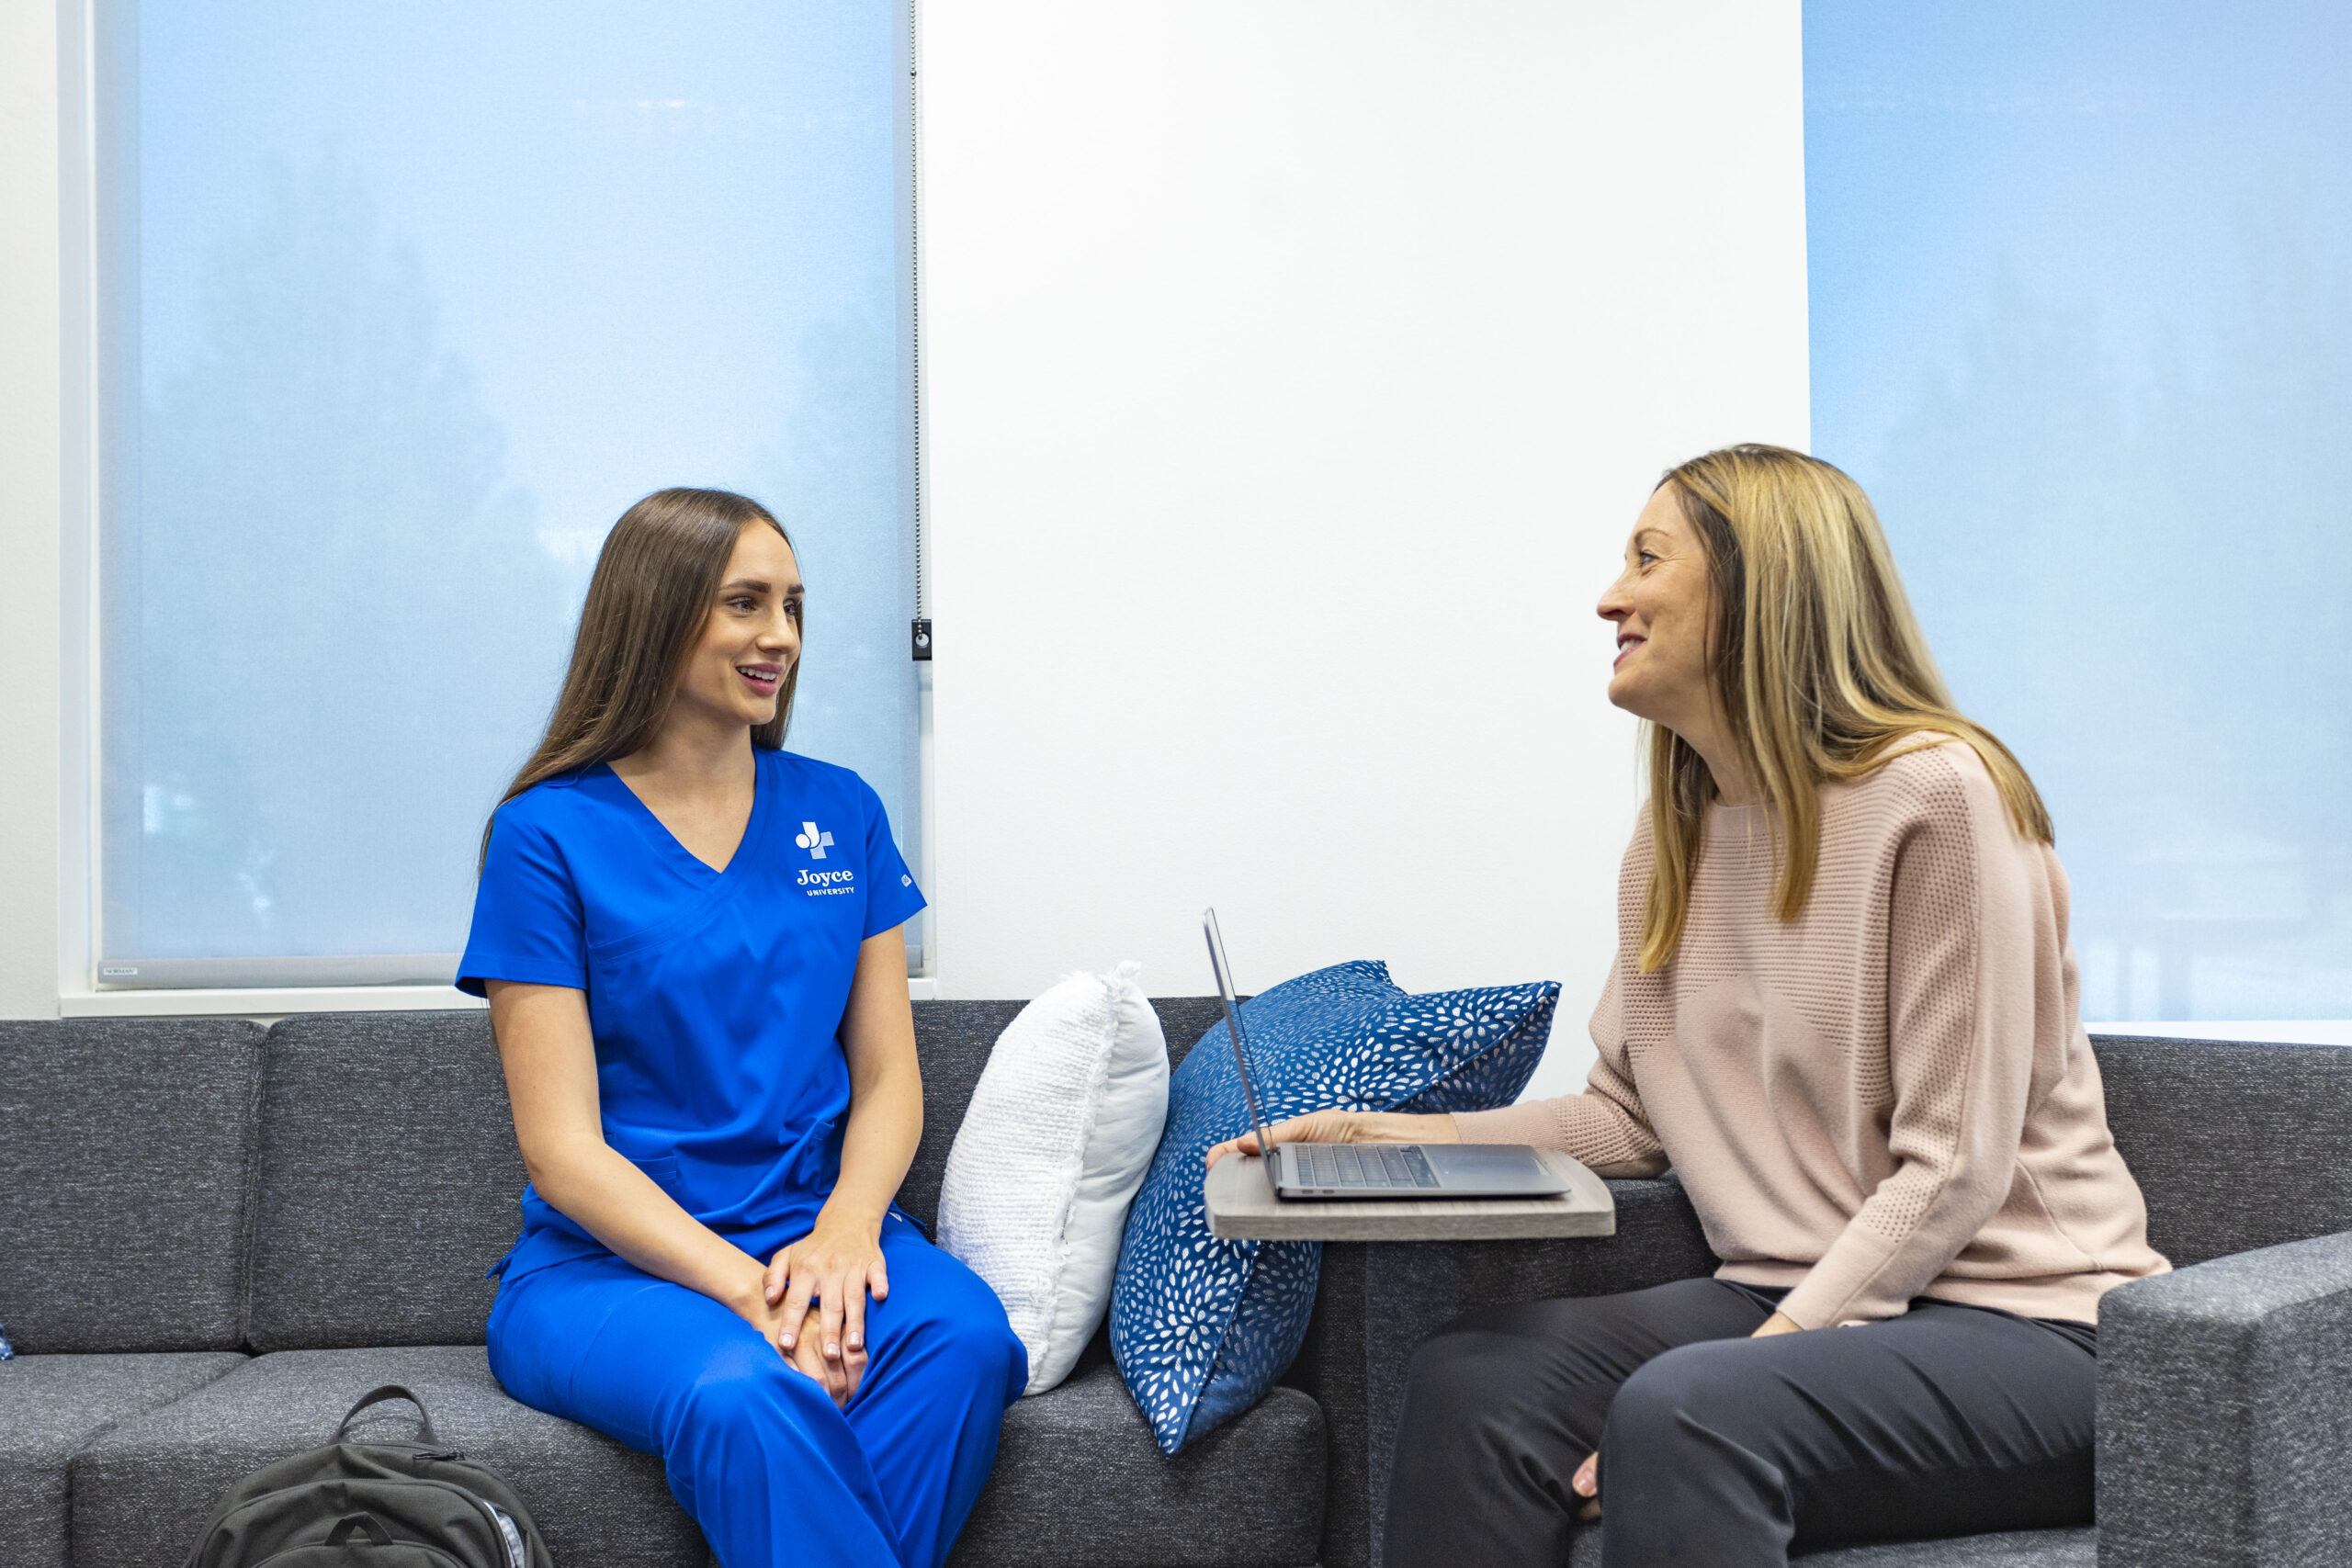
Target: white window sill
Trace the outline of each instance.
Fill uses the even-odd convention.
[[[376,986],[368,987],[269,987],[198,989],[137,989],[60,994],[59,1016],[73,1018],[231,1015],[269,1019],[291,1015],[331,1012],[481,1010],[487,1004],[446,986]],[[908,981],[910,1000],[935,999],[938,983],[931,978],[911,978]]]
[[[444,985],[293,987],[230,987],[198,989],[137,989],[60,994],[59,1015],[67,1018],[110,1018],[159,1016],[237,1015],[265,1019],[321,1012],[481,1010],[487,1004]]]

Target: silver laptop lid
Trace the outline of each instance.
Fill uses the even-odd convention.
[[[1247,1060],[1243,1034],[1233,985],[1214,908],[1203,911],[1203,925],[1216,981],[1223,1004],[1235,1059],[1261,1156],[1271,1156],[1273,1146],[1264,1122]]]

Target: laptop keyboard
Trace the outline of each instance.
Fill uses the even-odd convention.
[[[1435,1188],[1440,1184],[1420,1148],[1416,1145],[1293,1145],[1294,1167],[1304,1185],[1318,1188],[1360,1190]]]

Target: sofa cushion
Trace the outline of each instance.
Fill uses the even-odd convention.
[[[2119,1037],[2095,1038],[2110,1128],[2148,1202],[2150,1243],[2179,1268],[2241,1251],[2352,1229],[2352,1186],[2340,1174],[2352,1156],[2352,1048]]]
[[[1792,1560],[1813,1568],[2097,1568],[2098,1531],[2087,1527],[2079,1529],[1992,1533],[1933,1540],[1875,1543],[1792,1554]],[[1579,1530],[1570,1551],[1569,1568],[1601,1568],[1601,1528]]]
[[[515,1142],[503,1078],[486,1013],[478,1011],[311,1015],[281,1021],[269,1032],[261,1114],[261,1173],[246,1335],[255,1350],[411,1345],[481,1344],[494,1289],[483,1273],[509,1249],[520,1229],[518,1201],[526,1179]]]
[[[411,1388],[425,1402],[440,1437],[504,1476],[530,1509],[556,1562],[609,1568],[705,1568],[708,1554],[697,1529],[671,1498],[659,1461],[579,1425],[529,1409],[507,1397],[489,1371],[485,1351],[471,1346],[287,1352],[262,1357],[172,1405],[119,1426],[74,1458],[72,1499],[75,1568],[149,1568],[183,1560],[220,1495],[266,1462],[327,1442],[346,1409],[366,1392],[388,1382]],[[413,1409],[393,1403],[368,1415],[354,1430],[364,1436],[405,1436],[413,1429]]]
[[[256,1350],[481,1343],[493,1289],[482,1273],[510,1247],[520,1229],[518,1201],[526,1182],[488,1015],[484,1011],[312,1015],[285,1021],[270,1031],[260,1122],[261,1163],[246,1335]],[[926,1088],[924,1134],[899,1201],[926,1226],[933,1224],[946,1159],[966,1106],[997,1037],[1023,1004],[1007,1001],[925,1001],[913,1005]],[[1196,1038],[1218,1006],[1213,998],[1154,1000],[1171,1043]],[[16,1326],[0,1289],[0,1320]]]
[[[87,1441],[120,1421],[160,1407],[235,1370],[246,1359],[232,1351],[172,1354],[27,1355],[0,1364],[0,1562],[11,1568],[65,1568],[68,1561],[68,1487],[70,1458]]]
[[[659,1462],[576,1424],[525,1408],[500,1391],[479,1347],[281,1352],[252,1361],[176,1404],[118,1426],[73,1461],[74,1568],[143,1568],[181,1560],[220,1492],[262,1463],[325,1441],[348,1404],[384,1382],[409,1386],[426,1402],[441,1437],[506,1477],[534,1514],[556,1561],[617,1568],[704,1568],[707,1554],[698,1531],[671,1498]],[[1196,1563],[1294,1567],[1317,1562],[1326,1461],[1322,1417],[1312,1399],[1280,1388],[1256,1409],[1172,1461],[1163,1458],[1114,1371],[1099,1354],[1065,1385],[1008,1410],[996,1470],[953,1558],[966,1568],[1103,1568],[1126,1562],[1172,1568]],[[414,1417],[406,1404],[366,1416],[362,1435],[404,1435]]]
[[[239,1312],[264,1032],[243,1019],[0,1021],[0,1321],[21,1353],[232,1350],[240,1345]]]
[[[1157,1568],[1313,1564],[1319,1559],[1327,1449],[1322,1415],[1313,1399],[1295,1389],[1278,1388],[1253,1409],[1171,1458],[1163,1456],[1113,1367],[1092,1353],[1063,1385],[1009,1408],[992,1478],[949,1560],[956,1568],[1102,1568],[1129,1562]]]
[[[2225,1257],[2120,1286],[2100,1303],[2097,1483],[2109,1556],[2117,1562],[2168,1568],[2245,1568],[2248,1565],[2352,1565],[2352,1234],[2336,1234]]]

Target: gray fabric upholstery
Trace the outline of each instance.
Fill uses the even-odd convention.
[[[118,1423],[162,1406],[233,1371],[246,1359],[233,1351],[177,1354],[28,1355],[0,1364],[0,1563],[11,1568],[67,1568],[69,1520],[68,1488],[70,1458],[83,1444]]]
[[[18,1350],[28,1353],[168,1351],[236,1348],[263,1032],[242,1019],[0,1021],[0,1315]]]
[[[262,1176],[245,1334],[256,1350],[481,1342],[494,1289],[481,1275],[510,1247],[520,1226],[517,1201],[526,1182],[493,1039],[481,1011],[314,1016],[288,1020],[271,1031],[260,1122]],[[924,1134],[899,1201],[927,1226],[933,1220],[949,1147],[997,1036],[1023,1004],[1006,1001],[925,1001],[913,1006],[926,1083]],[[1181,1056],[1216,1012],[1213,998],[1157,1001],[1173,1055]]]
[[[442,1438],[504,1474],[532,1510],[558,1562],[611,1568],[702,1568],[707,1555],[697,1530],[670,1497],[658,1459],[636,1453],[584,1427],[522,1407],[500,1392],[478,1347],[291,1352],[262,1357],[183,1402],[119,1427],[73,1461],[75,1568],[140,1568],[179,1561],[220,1491],[273,1458],[325,1441],[347,1405],[380,1382],[404,1383],[426,1400]],[[1114,1370],[1099,1361],[1067,1384],[1009,1411],[994,1477],[954,1558],[967,1568],[1089,1568],[1110,1563],[1296,1565],[1317,1561],[1323,1448],[1320,1416],[1311,1399],[1286,1389],[1174,1462],[1162,1460]],[[368,1416],[368,1432],[405,1436],[413,1417],[406,1405],[387,1405]]]
[[[1379,1522],[1371,1515],[1369,1406],[1366,1395],[1366,1280],[1371,1247],[1358,1242],[1324,1244],[1316,1305],[1301,1352],[1282,1382],[1308,1393],[1321,1407],[1329,1448],[1324,1495],[1324,1568],[1358,1568],[1368,1560],[1371,1538]]]
[[[1875,1543],[1795,1553],[1792,1559],[1812,1568],[2095,1568],[2098,1556],[2098,1531],[2093,1527],[2075,1529],[1991,1533],[1952,1538]]]
[[[916,1002],[912,1008],[924,1080],[925,1125],[922,1141],[898,1198],[899,1206],[928,1227],[933,1223],[948,1155],[966,1109],[997,1038],[1025,1004],[1017,1001],[950,999]],[[1221,1005],[1216,998],[1154,998],[1173,1064],[1179,1062],[1214,1019],[1221,1017]]]
[[[2101,1302],[2098,1473],[2099,1509],[2111,1561],[2142,1568],[2224,1568],[2352,1562],[2352,1233],[2235,1255],[2119,1288]],[[2343,1183],[2341,1145],[2322,1155],[2316,1179]]]
[[[1995,1533],[1936,1540],[1878,1543],[1795,1553],[1792,1559],[1812,1568],[2097,1568],[2098,1531],[2088,1529]],[[1581,1529],[1570,1549],[1569,1568],[1600,1568],[1603,1526]]]
[[[1148,1564],[1152,1568],[1273,1568],[1317,1563],[1319,1550],[1325,1449],[1322,1417],[1314,1401],[1295,1389],[1277,1388],[1254,1409],[1170,1459],[1163,1457],[1114,1367],[1098,1362],[1051,1392],[1022,1401],[1008,1411],[992,1478],[949,1560],[957,1568],[1095,1568],[1106,1564]]]
[[[1172,1068],[1197,1044],[1204,1033],[1223,1021],[1222,1002],[1215,996],[1154,998],[1153,1005],[1162,1023]]]
[[[255,1350],[375,1346],[480,1344],[495,1288],[482,1275],[511,1246],[520,1227],[518,1201],[526,1182],[493,1039],[482,1011],[314,1015],[283,1021],[270,1030],[261,1123],[261,1173],[246,1336]]]
[[[152,1568],[182,1562],[220,1493],[265,1462],[326,1442],[349,1404],[380,1383],[402,1383],[424,1398],[441,1438],[503,1475],[531,1509],[557,1562],[608,1568],[704,1568],[708,1555],[699,1532],[670,1496],[659,1462],[579,1425],[534,1411],[506,1397],[477,1346],[287,1352],[262,1357],[171,1406],[119,1425],[73,1461],[73,1507],[76,1568]],[[368,1435],[406,1437],[414,1427],[411,1407],[389,1404],[364,1418]]]
[[[2111,1130],[2148,1202],[2151,1243],[2177,1267],[2240,1251],[2352,1229],[2352,1182],[2312,1156],[2319,1151],[2352,1152],[2352,1048],[2099,1036],[2095,1040]]]

